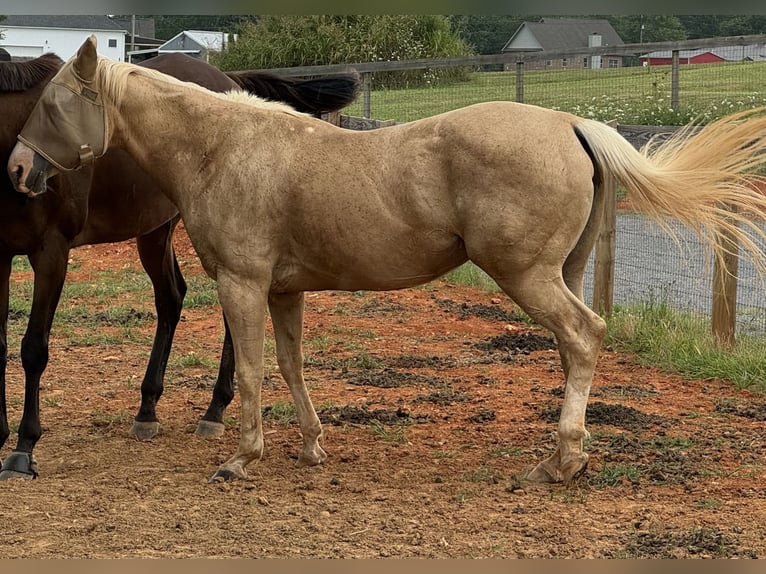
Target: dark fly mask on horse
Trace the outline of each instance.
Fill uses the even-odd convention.
[[[55,77],[45,89],[44,95],[36,105],[27,123],[17,138],[43,157],[58,169],[64,171],[76,170],[92,162],[96,158],[103,156],[106,150],[108,138],[105,112],[100,94],[86,86],[73,69],[73,74],[65,78]],[[79,149],[75,150],[71,145],[72,141],[80,142]]]

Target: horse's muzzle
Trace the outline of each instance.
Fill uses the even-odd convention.
[[[17,142],[9,158],[7,169],[12,183],[17,191],[31,197],[35,197],[47,191],[47,180],[57,173],[57,169],[41,156],[22,142]]]

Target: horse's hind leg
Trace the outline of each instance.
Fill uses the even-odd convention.
[[[530,480],[540,482],[567,482],[585,468],[589,456],[582,450],[582,440],[588,436],[585,427],[585,415],[590,388],[600,348],[605,332],[605,322],[589,309],[566,287],[559,269],[549,266],[535,266],[516,275],[500,276],[490,273],[502,289],[538,323],[552,331],[556,338],[562,362],[566,367],[566,388],[558,428],[559,445],[553,455],[543,461],[526,477]]]
[[[143,266],[153,284],[157,320],[157,324],[150,357],[141,386],[141,404],[130,433],[140,440],[149,440],[159,432],[159,424],[156,412],[156,405],[163,392],[164,386],[164,377],[175,331],[181,315],[183,301],[186,291],[186,284],[180,271],[172,244],[172,238],[177,219],[169,221],[150,233],[137,237],[137,248]]]
[[[309,397],[303,375],[303,361],[301,344],[303,323],[304,297],[303,293],[269,295],[269,307],[274,328],[277,357],[280,370],[288,385],[294,401],[303,439],[303,447],[298,457],[297,466],[308,466],[320,464],[328,457],[319,444],[322,434],[321,424]]]
[[[585,272],[589,258],[599,234],[603,211],[604,195],[602,188],[596,186],[596,192],[588,221],[575,246],[565,260],[562,270],[563,279],[567,287],[580,301],[584,302],[584,291],[583,286]],[[566,355],[562,355],[562,366],[565,376],[568,376],[569,368]]]

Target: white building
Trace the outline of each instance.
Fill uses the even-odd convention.
[[[107,16],[72,15],[74,16],[44,15],[25,16],[11,15],[0,23],[0,47],[4,48],[14,59],[34,58],[51,51],[66,61],[74,55],[86,38],[93,34],[97,39],[99,53],[116,61],[124,61],[127,30]]]
[[[162,54],[173,53],[182,53],[204,61],[209,61],[210,52],[219,52],[226,48],[228,41],[228,34],[220,31],[208,31],[188,30],[181,32],[166,42],[156,47],[146,49],[130,51],[127,52],[128,60],[134,63]]]

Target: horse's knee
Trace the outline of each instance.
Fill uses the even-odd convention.
[[[27,334],[22,340],[21,351],[20,355],[23,367],[26,373],[41,373],[47,365],[49,356],[48,345],[43,337],[31,336]]]

